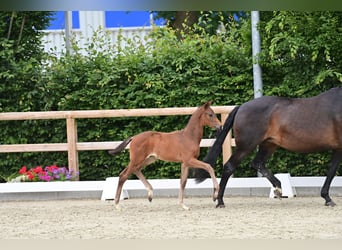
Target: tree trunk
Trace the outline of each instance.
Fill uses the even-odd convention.
[[[194,27],[193,26],[198,20],[200,13],[199,11],[177,11],[175,16],[175,20],[171,23],[171,27],[177,32],[177,35],[179,39],[182,39],[182,35],[183,33],[185,34],[189,33],[190,28]]]

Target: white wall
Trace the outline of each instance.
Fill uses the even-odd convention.
[[[102,30],[107,32],[113,45],[118,42],[118,37],[120,33],[124,37],[130,38],[137,37],[144,43],[144,39],[151,31],[153,27],[135,27],[113,28],[105,28],[105,19],[103,11],[79,11],[80,23],[80,29],[75,29],[71,30],[70,38],[75,39],[78,43],[79,47],[84,48],[86,47],[87,42],[89,42],[93,35],[94,31]],[[53,52],[60,56],[66,49],[66,30],[62,29],[60,30],[43,30],[44,35],[42,39],[42,44],[46,52]],[[87,53],[84,49],[83,53]],[[123,46],[126,44],[120,44]]]

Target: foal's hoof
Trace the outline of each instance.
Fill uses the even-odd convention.
[[[149,202],[152,202],[153,195],[153,191],[151,190],[149,190],[148,193],[148,198]]]
[[[214,193],[213,198],[214,203],[217,199],[218,195]]]
[[[214,189],[213,196],[213,201],[215,202],[217,200],[218,196],[218,189]]]
[[[189,211],[191,209],[189,207],[184,204],[181,204],[182,208],[186,211]]]
[[[326,202],[325,205],[325,206],[329,206],[332,207],[336,206],[336,203],[331,200],[331,201]]]

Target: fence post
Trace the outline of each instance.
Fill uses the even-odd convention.
[[[74,174],[79,172],[78,161],[77,140],[77,128],[76,119],[69,117],[66,120],[67,130],[67,134],[68,154],[68,164],[69,170],[72,170]],[[76,178],[76,180],[79,180],[79,174]]]
[[[231,140],[232,138],[231,131],[229,131],[222,146],[222,150],[223,164],[225,164],[229,159],[232,154],[232,149]],[[222,113],[221,116],[221,121],[222,125],[223,125],[229,114],[225,113]]]

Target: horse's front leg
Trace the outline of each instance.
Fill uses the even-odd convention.
[[[185,205],[183,201],[184,199],[184,195],[185,187],[186,185],[189,172],[189,170],[187,166],[184,166],[186,165],[182,163],[181,168],[180,189],[179,192],[179,202],[183,209],[187,210],[191,209]]]
[[[236,168],[231,162],[231,160],[229,160],[224,164],[221,178],[219,186],[219,190],[217,199],[217,203],[216,208],[224,208],[225,206],[223,199],[223,198],[227,183],[230,177],[234,172]]]

